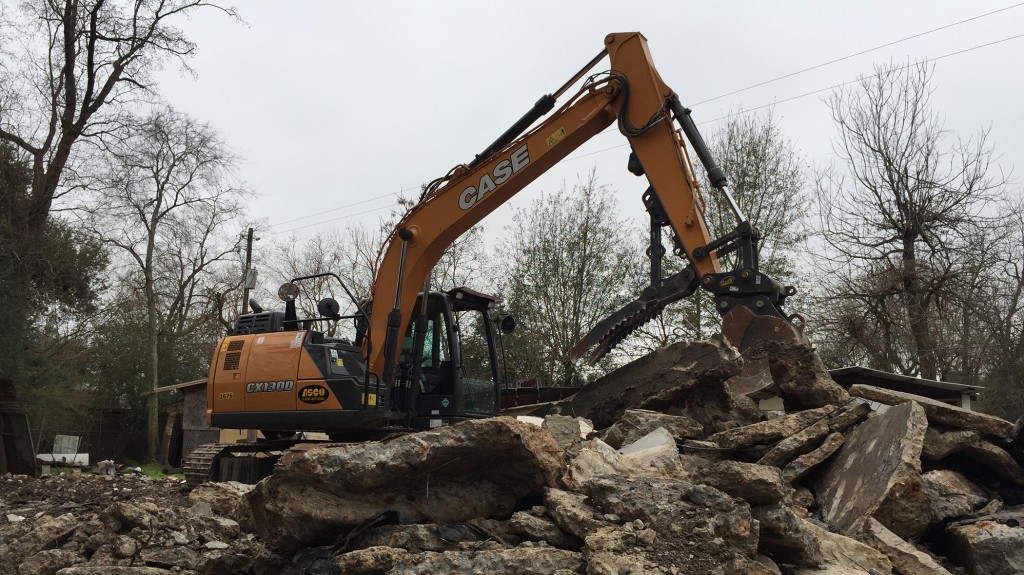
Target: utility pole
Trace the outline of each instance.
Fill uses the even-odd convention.
[[[249,227],[247,232],[246,241],[246,245],[245,268],[243,277],[242,314],[248,313],[249,309],[249,297],[250,289],[254,288],[256,279],[251,268],[252,247],[254,239],[254,232],[253,228]],[[251,442],[257,440],[256,430],[252,429],[246,429],[246,441]]]
[[[246,238],[246,247],[245,266],[243,278],[243,288],[241,314],[249,313],[249,297],[250,289],[255,285],[255,278],[252,274],[251,265],[252,248],[254,239],[254,229],[249,227]],[[259,238],[255,238],[257,241]]]

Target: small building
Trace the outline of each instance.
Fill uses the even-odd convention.
[[[859,366],[853,366],[829,370],[829,374],[837,384],[848,390],[855,384],[862,384],[925,397],[970,410],[984,388],[982,387],[942,381],[932,380],[886,372]]]
[[[21,407],[18,401],[12,380],[2,379],[0,383],[0,474],[11,473],[35,476],[37,472],[35,456],[35,448],[30,431],[27,414]]]
[[[175,443],[174,437],[180,432],[180,451],[173,445],[169,446],[169,459],[173,462],[185,457],[195,448],[208,443],[234,443],[247,438],[247,430],[223,429],[208,426],[206,418],[207,402],[207,378],[168,386],[163,386],[147,392],[146,394],[176,391],[181,395],[181,408],[169,414],[169,418],[175,418],[174,422],[169,424],[165,434],[170,437],[169,442]]]

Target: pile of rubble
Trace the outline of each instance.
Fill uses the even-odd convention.
[[[769,417],[737,389],[751,388],[739,375],[743,361],[723,339],[672,346],[627,366],[563,404],[536,425],[506,417],[475,421],[383,441],[339,447],[311,446],[289,451],[274,475],[255,486],[208,483],[187,494],[180,485],[131,479],[7,479],[0,482],[0,556],[13,558],[0,567],[21,574],[155,574],[159,573],[408,574],[420,573],[617,574],[995,574],[1024,573],[1024,473],[1019,429],[1003,420],[910,395],[863,386],[846,391],[832,382],[811,350],[774,345],[761,350],[767,388],[784,399],[788,412]]]

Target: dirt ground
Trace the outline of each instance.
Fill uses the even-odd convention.
[[[116,502],[137,503],[141,501],[151,502],[164,509],[179,509],[189,506],[188,489],[182,480],[173,478],[154,480],[135,475],[101,476],[78,473],[67,473],[37,478],[7,475],[0,477],[0,535],[9,540],[15,539],[22,532],[27,532],[38,519],[45,516],[57,516],[71,511],[77,515],[90,512],[100,512]]]

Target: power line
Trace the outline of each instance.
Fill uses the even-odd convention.
[[[727,119],[731,117],[748,113],[761,109],[773,106],[780,103],[784,103],[816,94],[822,92],[838,88],[861,81],[862,77],[831,86],[815,90],[745,110],[735,114],[729,114],[710,120],[699,123],[702,125]],[[930,59],[930,61],[936,61],[953,56],[958,55],[994,45],[1024,37],[1024,33],[1018,35],[1009,37],[949,53]],[[918,64],[914,63],[893,69],[892,71],[902,70]],[[878,78],[881,74],[880,73],[869,76],[867,78]]]
[[[842,57],[754,84],[698,102],[691,106],[695,106],[713,101],[781,80],[865,54],[877,50],[940,31],[1024,5],[1024,1],[1013,5],[969,18],[883,44]]]
[[[785,103],[858,82],[861,78],[847,81],[748,109],[732,114],[727,114],[711,120],[707,120],[697,123],[701,126],[746,114],[778,104]],[[366,200],[274,224],[281,225],[317,216],[391,196],[401,192],[419,189],[419,186],[404,187],[396,193],[389,193]],[[919,36],[1023,5],[1024,2],[975,17],[890,43],[843,58],[807,69],[812,69]],[[1024,33],[949,53],[929,59],[935,61],[1024,37]],[[305,228],[333,222],[393,207],[386,206],[319,222],[276,232],[266,232],[272,235],[290,232]],[[622,144],[566,158],[565,161],[575,160],[628,146],[628,143]],[[698,103],[704,103],[770,82],[775,80],[771,80]],[[775,79],[781,79],[803,72],[799,71]],[[901,70],[917,64],[908,64],[894,70]],[[880,74],[874,74],[868,78],[879,77]],[[610,128],[603,133],[614,129]]]
[[[319,222],[312,223],[284,230],[267,232],[270,235],[275,235],[284,234],[310,227],[317,226],[347,219],[353,217],[379,211],[386,209],[391,209],[395,206],[389,205],[381,207],[363,211]]]
[[[780,100],[743,110],[739,112],[722,116],[710,120],[706,120],[696,123],[701,126],[746,114],[782,103],[788,102],[858,82],[862,79],[858,78],[844,82]],[[929,59],[929,61],[936,61],[946,58],[997,44],[1024,37],[1024,33],[1014,36],[953,52]],[[611,147],[566,158],[567,161],[581,158],[628,146],[628,142]],[[895,69],[893,71],[905,69],[917,64],[909,64]],[[877,77],[881,74],[873,74],[867,78]]]
[[[361,201],[314,213],[274,224],[271,227],[284,225],[290,223],[323,215],[329,213],[367,203],[380,199],[394,196],[403,192],[418,188],[416,187],[412,187],[408,188],[404,188],[394,193],[388,193]]]

